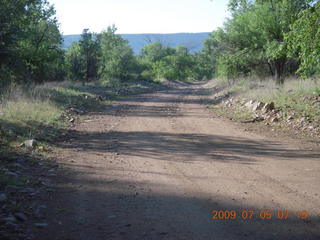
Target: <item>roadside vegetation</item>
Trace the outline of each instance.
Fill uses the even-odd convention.
[[[309,129],[312,135],[319,136],[320,131],[319,126],[320,122],[319,101],[320,94],[319,90],[320,84],[319,80],[320,68],[319,61],[320,53],[319,30],[320,2],[300,0],[290,1],[285,0],[279,1],[260,1],[232,0],[229,3],[231,18],[225,22],[224,26],[212,33],[211,38],[206,41],[210,45],[211,53],[214,60],[214,75],[218,84],[223,91],[220,95],[223,107],[234,108],[233,112],[222,107],[222,111],[231,113],[231,118],[239,119],[246,122],[257,121],[262,121],[266,124],[277,125],[284,123],[294,129],[304,130]],[[274,104],[275,108],[269,114],[253,111],[251,107],[257,103]]]

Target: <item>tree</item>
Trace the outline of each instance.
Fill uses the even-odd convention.
[[[174,53],[163,57],[159,60],[151,63],[152,67],[152,71],[155,77],[159,79],[163,78],[169,80],[180,80],[184,81],[188,79],[193,78],[197,75],[194,74],[195,61],[195,57],[188,53],[188,49],[184,46],[179,46],[175,49],[171,49],[167,52]]]
[[[195,68],[196,78],[199,79],[209,79],[213,77],[214,77],[216,70],[216,66],[217,58],[219,54],[219,40],[218,42],[215,36],[215,32],[214,32],[212,33],[211,33],[209,38],[205,40],[203,48],[201,51],[195,54],[195,64],[196,64]]]
[[[156,42],[153,42],[144,46],[144,47],[141,51],[141,56],[145,57],[145,58],[148,62],[153,63],[161,60],[165,57],[171,55],[173,55],[175,52],[174,48],[166,47],[159,41]]]
[[[29,25],[26,29],[27,36],[20,40],[17,45],[18,52],[18,56],[21,60],[26,69],[25,73],[29,80],[32,81],[40,82],[52,80],[63,80],[63,68],[64,58],[63,60],[64,54],[61,47],[62,43],[62,38],[58,28],[56,20],[52,19],[53,20],[41,20],[33,23]]]
[[[79,42],[80,54],[80,55],[82,59],[82,63],[84,68],[83,70],[84,74],[84,78],[87,83],[90,79],[94,79],[97,78],[98,72],[98,60],[100,52],[99,45],[98,41],[95,35],[90,32],[89,29],[84,29]]]
[[[0,66],[2,70],[0,74],[2,85],[8,84],[12,81],[23,82],[33,81],[40,82],[44,79],[49,80],[56,80],[63,77],[63,53],[61,49],[62,38],[58,29],[57,21],[54,16],[55,12],[54,8],[45,0],[14,0],[16,1],[2,0],[0,10]]]
[[[98,40],[100,45],[101,51],[100,61],[99,74],[103,82],[110,82],[117,83],[117,81],[124,81],[130,79],[134,70],[135,63],[135,59],[133,55],[133,50],[129,46],[127,40],[123,39],[120,35],[116,35],[116,29],[115,25],[107,28],[107,30],[98,35]]]
[[[84,60],[82,56],[81,49],[79,43],[73,43],[66,53],[65,62],[67,71],[67,75],[69,79],[76,80],[85,80],[85,76],[86,66]]]
[[[290,31],[290,25],[296,21],[299,12],[308,7],[311,1],[303,0],[230,0],[229,5],[232,14],[232,18],[226,22],[223,29],[217,34],[218,40],[219,55],[217,57],[217,71],[229,77],[232,77],[241,74],[247,75],[257,70],[269,71],[274,77],[277,83],[283,83],[283,76],[285,72],[285,67],[288,61],[288,50],[286,40],[284,36]]]
[[[306,77],[310,76],[314,74],[320,74],[320,15],[320,1],[313,6],[307,9],[300,13],[297,21],[291,26],[291,30],[293,30],[286,35],[286,39],[288,42],[288,46],[290,53],[293,57],[297,56],[301,63],[298,72],[301,76]]]

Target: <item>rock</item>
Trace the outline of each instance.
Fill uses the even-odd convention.
[[[21,164],[17,163],[15,163],[11,166],[18,168],[22,168],[23,169],[24,168]]]
[[[259,102],[256,102],[253,106],[252,111],[254,111],[261,110],[263,108],[264,104],[263,103],[258,101]]]
[[[308,129],[310,130],[314,130],[315,129],[314,126],[309,126]]]
[[[14,215],[16,218],[17,219],[21,221],[23,221],[23,222],[28,220],[27,216],[23,213],[15,213]]]
[[[68,121],[72,123],[76,120],[73,118],[72,118]]]
[[[245,104],[246,107],[250,109],[251,109],[254,103],[254,100],[251,100],[246,103]]]
[[[246,100],[244,99],[243,98],[240,102],[241,105],[245,105],[246,104]]]
[[[18,191],[21,193],[34,193],[36,190],[33,188],[25,188]]]
[[[105,99],[106,98],[100,95],[97,95],[96,98],[96,100],[100,101],[104,101]]]
[[[270,103],[265,104],[262,109],[262,111],[266,113],[271,111],[275,109],[275,105],[274,102],[270,102]]]
[[[17,219],[13,216],[9,216],[9,217],[2,218],[1,220],[5,221],[6,222],[12,222],[10,223],[16,222]]]
[[[7,199],[7,197],[5,193],[0,193],[0,202],[5,202]]]
[[[279,120],[279,118],[277,117],[272,117],[270,120],[271,123],[278,122]]]
[[[305,124],[306,122],[306,118],[304,117],[302,117],[299,121],[300,124]]]
[[[39,205],[41,206],[37,207],[33,215],[35,215],[33,216],[39,219],[44,218],[45,209],[48,207],[45,205]]]
[[[71,111],[81,115],[85,113],[85,112],[79,109],[71,107],[70,110]]]
[[[294,118],[294,116],[293,115],[289,115],[287,119],[289,121],[293,120]]]
[[[10,171],[8,171],[4,173],[8,176],[14,177],[18,177],[18,174]]]
[[[244,105],[249,109],[254,112],[258,110],[261,110],[264,106],[264,104],[262,102],[258,101],[251,100]]]
[[[23,146],[27,147],[25,148],[30,148],[34,149],[37,145],[37,141],[34,139],[30,139],[32,140],[26,140],[23,144]]]
[[[45,228],[49,225],[46,223],[36,223],[33,225],[39,228]]]
[[[264,121],[264,118],[257,116],[253,118],[248,120],[242,121],[240,122],[243,123],[251,123]]]

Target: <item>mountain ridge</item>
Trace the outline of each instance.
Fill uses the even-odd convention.
[[[192,52],[200,51],[203,46],[204,40],[209,37],[210,32],[200,32],[198,33],[164,33],[166,34],[158,33],[152,33],[130,34],[120,34],[124,39],[128,40],[129,44],[132,48],[135,54],[139,54],[142,48],[147,44],[152,42],[159,41],[163,43],[164,45],[172,47],[176,47],[179,45],[184,45]],[[63,37],[64,41],[63,48],[67,49],[71,46],[73,42],[78,42],[82,34],[74,34],[70,35],[64,35]]]

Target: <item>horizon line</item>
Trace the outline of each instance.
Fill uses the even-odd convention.
[[[117,33],[115,34],[128,35],[147,35],[145,34],[152,35],[162,35],[179,34],[193,34],[206,33],[210,33],[213,31],[209,32],[205,32],[201,31],[202,32],[183,32],[167,33]],[[63,36],[80,35],[83,33],[79,33],[77,34],[62,34]]]

